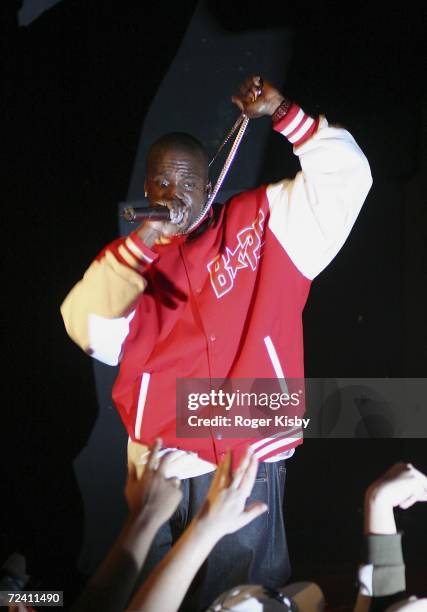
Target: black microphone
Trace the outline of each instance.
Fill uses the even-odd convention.
[[[163,206],[150,207],[144,206],[127,206],[123,208],[121,216],[127,221],[131,223],[140,223],[146,220],[172,221],[172,212],[167,207]],[[174,216],[174,222],[177,223]],[[182,221],[182,214],[180,219]]]

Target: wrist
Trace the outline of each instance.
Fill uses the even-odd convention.
[[[125,523],[125,529],[135,535],[139,533],[146,532],[155,532],[160,528],[159,522],[156,518],[155,514],[151,513],[144,508],[142,511],[136,512],[130,512]]]
[[[199,513],[193,520],[192,527],[197,535],[198,541],[200,540],[206,546],[213,548],[220,539],[228,533],[221,530],[216,520],[212,520],[208,515]]]
[[[136,519],[133,517],[129,516],[123,526],[120,538],[124,547],[128,550],[134,550],[141,543],[146,540],[153,540],[158,530],[153,521]]]
[[[394,516],[393,506],[387,498],[383,491],[379,488],[370,492],[365,499],[365,535],[372,534],[384,535],[396,533],[396,526]]]
[[[138,236],[147,247],[150,248],[158,241],[161,236],[161,232],[157,229],[154,228],[147,223],[144,223],[136,232]]]
[[[282,96],[276,101],[278,102],[273,111],[271,115],[273,124],[274,125],[283,119],[287,114],[292,105],[292,102],[286,98]]]

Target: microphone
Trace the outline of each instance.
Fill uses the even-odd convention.
[[[152,207],[144,206],[127,206],[123,208],[121,215],[126,221],[133,223],[140,223],[145,220],[158,221],[172,221],[175,223],[182,221],[183,214],[181,211],[180,220],[178,221],[175,220],[176,214],[173,215],[174,219],[171,218],[174,211],[170,211],[167,207],[161,206]]]

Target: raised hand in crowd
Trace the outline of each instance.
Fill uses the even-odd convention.
[[[174,461],[177,452],[173,451],[159,458],[161,440],[157,439],[150,451],[145,469],[142,476],[138,478],[136,464],[129,463],[128,477],[125,489],[125,494],[129,509],[129,513],[119,536],[107,556],[86,586],[82,594],[72,608],[73,612],[100,610],[110,612],[124,610],[134,588],[137,577],[141,569],[155,535],[162,524],[169,519],[177,507],[182,497],[180,482],[178,478],[166,478],[165,474],[169,464]]]
[[[227,453],[223,462],[219,465],[212,482],[206,499],[200,511],[180,538],[139,590],[131,602],[129,610],[144,610],[144,612],[171,612],[178,609],[196,573],[215,545],[224,535],[235,532],[265,512],[268,508],[264,503],[255,502],[246,508],[246,501],[252,490],[256,476],[258,462],[248,450],[234,474],[231,470],[231,452]]]
[[[182,493],[179,479],[174,477],[170,478],[168,474],[169,468],[180,455],[181,451],[172,451],[160,456],[161,440],[157,438],[148,456],[144,471],[138,477],[138,466],[131,461],[128,466],[128,477],[125,489],[125,496],[128,504],[130,520],[149,523],[158,528],[171,517],[182,497]]]
[[[396,533],[396,525],[393,511],[396,506],[405,509],[420,501],[427,501],[427,476],[411,465],[400,462],[391,467],[385,474],[369,486],[365,495],[365,534],[391,534]]]
[[[377,612],[384,610],[393,611],[427,610],[427,599],[418,600],[413,597],[404,600],[406,587],[405,570],[401,541],[401,533],[397,532],[393,508],[407,509],[417,502],[427,501],[427,476],[418,470],[412,464],[397,463],[388,470],[368,487],[365,494],[365,504],[364,521],[365,539],[364,564],[359,567],[359,592],[354,612],[367,612],[371,610]]]

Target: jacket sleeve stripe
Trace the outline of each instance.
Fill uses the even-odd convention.
[[[152,263],[156,257],[154,253],[147,254],[148,249],[142,250],[136,243],[134,236],[130,235],[126,240],[125,244],[129,251],[141,261]]]
[[[297,104],[293,103],[289,110],[284,117],[274,124],[274,129],[279,132],[287,138],[292,145],[299,146],[311,137],[317,129],[319,124],[319,119],[314,119],[305,113]]]
[[[128,249],[126,247],[124,243],[118,247],[118,253],[126,265],[127,265],[138,271],[143,272],[143,267],[138,262]]]
[[[287,121],[289,121],[290,116],[288,115],[292,113],[291,109],[288,114],[284,119],[283,122],[278,123],[276,127],[284,136],[288,137],[288,135],[292,133],[301,123],[306,116],[306,115],[302,109],[298,107],[294,107],[299,109],[293,119],[288,123],[284,124],[287,126],[283,129],[280,127]]]
[[[290,458],[294,453],[297,446],[303,444],[303,436],[295,438],[294,442],[288,442],[285,447],[281,448],[277,451],[276,449],[272,451],[261,459],[264,462],[275,462],[277,457],[279,457],[283,455],[285,451],[289,453],[289,457],[282,457],[286,459]],[[279,458],[276,460],[280,460]]]
[[[303,432],[299,426],[295,426],[295,427],[287,429],[286,431],[280,432],[269,437],[260,440],[250,445],[250,449],[253,451],[258,449],[264,445],[273,442],[277,441],[279,439],[286,440],[285,436],[289,436],[296,432]]]
[[[305,121],[302,124],[296,132],[288,136],[288,140],[293,144],[297,142],[303,138],[312,126],[314,123],[314,119],[311,117],[306,117]]]
[[[303,437],[302,430],[300,433],[294,436],[281,439],[262,448],[254,453],[254,455],[257,459],[261,459],[267,455],[280,448],[286,447],[291,445],[300,440],[302,441]]]

